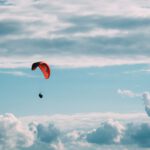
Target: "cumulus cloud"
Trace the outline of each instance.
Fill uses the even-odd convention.
[[[31,122],[30,123],[25,125],[24,122],[22,122],[18,119],[12,114],[7,114],[5,115],[1,115],[0,118],[0,150],[5,150],[24,149],[37,149],[35,148],[44,146],[46,149],[57,150],[57,148],[60,148],[60,150],[63,150],[63,145],[59,139],[58,138],[60,135],[60,131],[54,125],[50,123],[46,125],[41,123],[39,124]]]
[[[137,146],[137,145],[142,148],[149,148],[150,146],[150,124],[148,123],[141,123],[139,124],[131,122],[132,123],[125,124],[119,123],[119,122],[112,125],[111,126],[110,122],[104,122],[106,123],[102,123],[101,126],[91,133],[87,134],[87,140],[88,142],[100,145],[116,145],[116,144],[120,145],[124,145],[129,146],[127,145]],[[117,137],[117,142],[116,140]]]
[[[1,115],[0,118],[0,150],[5,150],[18,148],[29,147],[34,143],[34,134],[18,120],[14,115],[10,114],[5,114],[7,115]]]
[[[148,123],[146,123],[138,124],[131,123],[126,125],[126,130],[123,137],[122,142],[122,143],[127,145],[130,144],[130,145],[132,144],[136,144],[141,147],[150,147],[150,124]]]
[[[88,134],[87,137],[87,141],[91,143],[100,144],[100,145],[115,144],[119,143],[121,138],[121,134],[124,128],[119,122],[109,121],[110,122],[105,122],[101,124],[101,126],[94,131]]]
[[[60,134],[58,129],[53,126],[55,125],[51,124],[47,125],[49,126],[45,126],[41,124],[40,123],[37,127],[37,138],[42,142],[48,143],[52,143],[53,141],[57,140],[57,139],[59,135]]]
[[[58,149],[58,146],[60,149],[77,150],[75,149],[84,150],[92,150],[99,149],[114,150],[124,149],[129,145],[128,140],[130,138],[126,132],[128,131],[129,125],[127,124],[133,124],[134,127],[133,121],[135,124],[135,129],[137,126],[137,130],[136,133],[138,133],[138,128],[143,124],[147,124],[148,126],[149,118],[145,116],[147,115],[141,114],[127,114],[105,113],[90,113],[86,114],[63,115],[45,116],[34,117],[34,116],[22,118],[22,121],[27,123],[33,120],[35,120],[38,124],[42,124],[46,130],[44,131],[50,132],[47,130],[49,122],[53,122],[57,128],[61,131],[57,138],[57,140],[54,140],[50,143],[49,148],[50,150],[54,148]],[[37,142],[31,147],[35,150],[39,150],[43,147],[47,150],[48,148],[48,143],[44,142]],[[133,140],[135,139],[132,139],[133,142],[130,144],[129,149],[133,147],[134,150],[136,145],[139,149],[144,148],[143,146],[138,144],[139,143]],[[46,126],[43,124],[47,124]]]
[[[17,118],[12,114],[0,115],[0,150],[39,150],[43,149],[48,150],[74,150],[78,149],[81,150],[92,150],[99,149],[114,150],[124,149],[128,147],[129,150],[136,149],[144,149],[150,147],[149,140],[150,142],[150,129],[149,118],[145,118],[145,116],[138,114],[101,114],[94,113],[92,114],[84,114],[70,115],[62,116],[64,115],[43,116],[39,116],[39,120],[38,118],[29,116],[25,118]],[[107,119],[111,117],[113,119]],[[73,127],[71,123],[75,125]]]
[[[61,134],[58,128],[55,127],[54,124],[50,123],[41,123],[43,122],[38,123],[30,122],[28,125],[30,129],[35,135],[35,140],[33,144],[28,148],[26,149],[29,150],[27,149],[35,150],[39,150],[43,148],[46,150],[56,150],[58,149],[63,150],[64,147],[63,144],[60,139]]]
[[[38,149],[37,147],[42,148],[44,145],[45,149],[57,150],[57,148],[60,148],[60,150],[63,150],[63,145],[59,139],[58,138],[60,135],[60,131],[52,124],[43,124],[41,123],[39,124],[31,122],[27,124],[26,123],[21,121],[12,114],[8,114],[4,115],[0,115],[0,150],[5,150],[28,149],[26,150],[34,149]]]

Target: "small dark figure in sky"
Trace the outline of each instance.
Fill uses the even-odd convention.
[[[43,94],[41,93],[39,93],[39,98],[43,98]]]

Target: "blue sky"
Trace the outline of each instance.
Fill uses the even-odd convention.
[[[96,68],[86,68],[66,69],[51,67],[51,76],[49,80],[45,80],[42,74],[39,70],[32,72],[30,68],[26,69],[1,69],[1,82],[3,86],[1,88],[2,93],[1,94],[1,113],[12,112],[17,115],[34,115],[51,114],[62,113],[69,114],[81,112],[118,112],[122,113],[135,112],[144,112],[144,106],[140,98],[135,98],[132,100],[127,97],[120,96],[117,91],[119,89],[129,89],[136,92],[142,92],[150,88],[147,82],[149,78],[149,72],[141,71],[144,68],[148,68],[148,65],[137,65],[127,66],[119,66]],[[41,101],[38,96],[39,91],[40,92],[44,93],[44,97]]]
[[[149,82],[150,72],[150,8],[150,3],[146,0],[99,0],[95,1],[89,0],[61,0],[57,1],[49,0],[0,0],[0,92],[0,150],[40,150],[43,148],[46,150],[113,150],[141,150],[150,148],[150,125],[149,121],[150,111],[150,86]],[[45,80],[40,70],[31,71],[31,67],[32,63],[38,61],[45,61],[50,65],[51,71],[51,76],[49,80]],[[39,92],[44,93],[44,97],[41,101],[38,97]]]

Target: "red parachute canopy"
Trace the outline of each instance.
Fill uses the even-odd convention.
[[[40,61],[41,62],[36,62],[32,64],[32,68],[30,69],[35,70],[36,70],[37,67],[39,67],[43,74],[46,80],[47,79],[50,77],[50,68],[48,64],[44,62]]]

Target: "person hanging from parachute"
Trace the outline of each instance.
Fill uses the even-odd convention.
[[[39,96],[41,98],[43,98],[43,95],[40,91]]]
[[[37,69],[38,67],[40,69],[43,74],[45,79],[49,79],[51,71],[49,65],[46,63],[42,61],[38,61],[40,62],[36,62],[32,64],[31,70],[33,71]],[[43,95],[40,91],[39,96],[39,98],[43,98]]]

